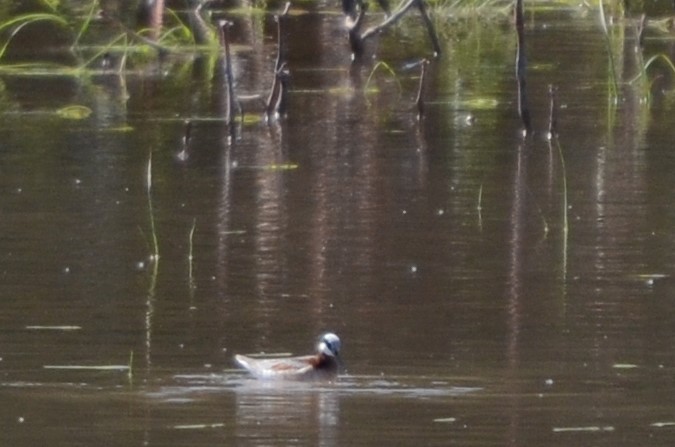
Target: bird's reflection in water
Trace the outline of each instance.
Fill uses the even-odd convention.
[[[237,438],[246,440],[251,445],[283,445],[296,443],[300,440],[309,441],[309,445],[330,446],[337,445],[337,429],[339,422],[339,395],[330,383],[306,383],[250,380],[236,389],[236,424]]]

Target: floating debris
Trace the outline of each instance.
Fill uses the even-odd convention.
[[[299,166],[298,164],[290,163],[286,163],[276,164],[272,163],[267,165],[255,165],[241,166],[240,169],[253,169],[270,171],[291,170],[297,169]]]
[[[670,275],[666,274],[656,273],[646,273],[648,274],[644,274],[630,275],[630,277],[636,279],[634,280],[643,281],[647,283],[647,284],[652,285],[656,279],[657,280],[664,279],[669,277]]]
[[[581,426],[577,427],[554,427],[552,431],[558,433],[565,432],[611,432],[616,429],[612,426]]]
[[[455,108],[467,110],[495,110],[499,105],[499,100],[493,97],[475,97],[467,99],[453,102]],[[472,124],[472,121],[476,119],[470,114],[466,119],[471,122],[466,124]]]
[[[656,422],[649,425],[652,427],[662,428],[665,427],[671,427],[675,426],[675,421],[670,421],[668,422]]]
[[[28,330],[42,330],[65,331],[72,331],[81,330],[82,328],[81,326],[71,325],[51,325],[47,326],[39,325],[29,325],[24,328]]]
[[[105,371],[127,371],[131,368],[127,365],[43,365],[43,369],[62,370],[82,370]]]
[[[452,417],[448,417],[446,418],[437,418],[433,420],[433,422],[442,423],[451,423],[456,422],[456,418]]]
[[[630,364],[626,363],[624,364],[618,363],[620,364],[616,364],[612,365],[612,368],[617,369],[634,369],[639,367],[638,365],[634,364]]]
[[[79,120],[87,118],[91,115],[92,111],[91,109],[85,106],[77,105],[70,105],[57,110],[56,113],[59,117],[66,119],[75,120]]]
[[[197,430],[215,428],[221,428],[225,426],[225,424],[223,423],[212,423],[208,424],[195,424],[177,425],[173,426],[174,429],[185,430]]]

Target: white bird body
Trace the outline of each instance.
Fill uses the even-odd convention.
[[[335,334],[327,333],[322,336],[317,348],[317,354],[296,357],[274,358],[257,358],[241,355],[236,355],[235,360],[239,365],[248,371],[255,377],[261,379],[286,380],[329,380],[336,377],[340,366],[339,353],[341,344],[339,339]]]

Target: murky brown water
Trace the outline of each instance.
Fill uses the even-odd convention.
[[[528,87],[537,135],[523,142],[519,135],[513,68],[514,41],[508,18],[439,28],[446,46],[442,59],[430,69],[428,116],[419,124],[413,115],[417,72],[402,67],[428,50],[423,31],[412,22],[382,36],[377,55],[396,71],[397,80],[383,70],[368,82],[372,63],[351,69],[338,15],[310,13],[289,18],[289,52],[292,81],[290,115],[278,125],[248,124],[232,144],[219,121],[219,90],[201,65],[179,60],[117,76],[0,76],[0,444],[10,446],[61,445],[348,445],[671,446],[675,439],[675,285],[675,227],[672,93],[658,90],[667,86],[667,71],[655,83],[651,105],[643,102],[639,82],[622,86],[622,100],[614,109],[608,96],[607,52],[594,9],[528,15]],[[309,352],[318,333],[329,329],[341,335],[346,372],[336,384],[282,386],[255,382],[232,368],[234,352]],[[269,18],[244,16],[237,21],[236,75],[242,95],[265,93],[274,56],[274,28]],[[612,47],[622,83],[636,74],[633,30],[628,25]],[[560,151],[545,140],[550,82],[560,87]],[[59,118],[54,111],[71,103],[91,107],[92,117],[76,121]],[[188,159],[178,160],[184,117],[195,121]],[[645,56],[669,51],[670,42],[650,33]],[[152,264],[152,210],[160,258]],[[152,185],[150,205],[145,183],[150,152]],[[260,104],[250,99],[244,108],[254,111]]]

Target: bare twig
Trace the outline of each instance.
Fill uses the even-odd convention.
[[[417,111],[418,113],[417,117],[419,121],[423,117],[425,110],[424,100],[425,82],[428,64],[430,60],[424,59],[421,62],[421,71],[418,92],[416,100]]]

